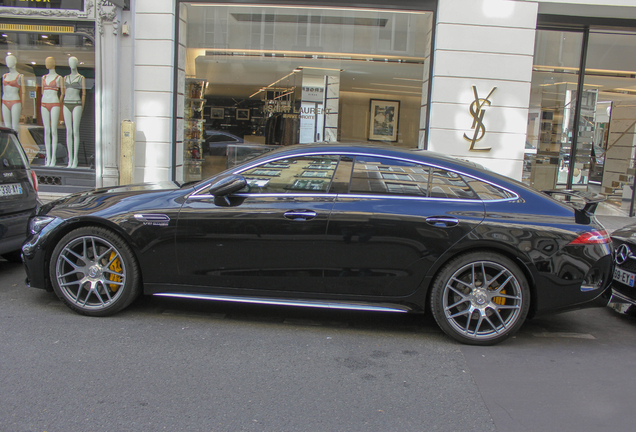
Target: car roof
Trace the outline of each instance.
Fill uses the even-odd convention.
[[[422,149],[360,143],[314,143],[310,144],[300,144],[284,147],[273,152],[263,155],[264,158],[273,156],[275,154],[278,156],[287,153],[295,153],[299,151],[306,152],[325,153],[345,153],[349,152],[358,153],[363,153],[368,152],[372,155],[410,159],[434,164],[437,161],[450,168],[450,164],[455,169],[463,170],[462,168],[496,175],[496,173],[490,171],[484,167],[471,161],[460,159],[447,155],[427,150]],[[503,179],[511,180],[508,176]]]
[[[205,134],[209,136],[214,135],[227,135],[241,139],[243,138],[238,137],[238,136],[226,131],[214,130],[207,130],[206,129]]]

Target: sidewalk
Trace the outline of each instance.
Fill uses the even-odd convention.
[[[610,234],[614,231],[624,226],[636,223],[636,217],[629,218],[626,212],[604,203],[600,203],[595,213],[598,219]]]

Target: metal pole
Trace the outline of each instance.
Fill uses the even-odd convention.
[[[581,103],[583,94],[586,62],[589,37],[589,27],[585,27],[583,34],[583,39],[582,48],[579,71],[579,75],[577,93],[577,97],[575,107],[575,112],[573,120],[572,137],[572,141],[570,155],[570,160],[568,172],[566,189],[572,189],[573,185],[573,177],[576,153],[578,143],[579,125],[581,113]]]
[[[634,178],[632,186],[632,193],[629,212],[629,217],[633,217],[634,215],[634,201],[636,197],[636,175],[634,175]]]

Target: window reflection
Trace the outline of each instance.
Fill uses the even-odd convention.
[[[578,124],[574,124],[576,115],[580,57],[584,32],[541,30],[537,33],[525,155],[523,180],[538,189],[564,188],[571,176],[572,188],[606,195],[615,208],[627,211],[633,206],[633,197],[636,121],[636,33],[592,29],[589,34],[585,71],[580,107]],[[571,161],[572,145],[576,143],[575,159]]]
[[[369,121],[372,101],[391,101],[399,110],[392,124],[397,136],[374,136],[372,140],[405,147],[417,147],[423,136],[428,101],[421,98],[426,94],[433,28],[432,13],[428,12],[325,8],[239,6],[206,5],[198,3],[184,6],[181,18],[185,26],[182,56],[184,80],[178,84],[185,88],[185,114],[176,127],[185,130],[183,145],[185,171],[189,178],[210,176],[225,167],[227,154],[209,154],[200,138],[192,138],[192,128],[198,129],[198,135],[205,136],[213,131],[229,133],[241,139],[243,146],[278,146],[315,142],[363,142],[369,140]],[[188,88],[196,88],[196,98]]]

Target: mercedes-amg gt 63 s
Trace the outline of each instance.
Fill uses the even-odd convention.
[[[613,277],[611,305],[620,312],[636,315],[636,227],[636,223],[622,228],[613,232],[611,237],[616,250],[615,255],[616,266]]]
[[[292,146],[261,156],[201,182],[181,186],[145,185],[107,188],[72,195],[43,206],[30,221],[30,235],[22,249],[30,286],[54,291],[65,304],[78,313],[94,316],[110,315],[127,307],[140,294],[189,299],[406,313],[431,312],[444,333],[466,344],[493,345],[513,335],[527,318],[539,314],[608,304],[614,265],[610,238],[593,214],[600,198],[570,191],[557,192],[569,196],[564,202],[549,196],[557,191],[540,192],[469,162],[426,151],[362,145],[314,144]]]

